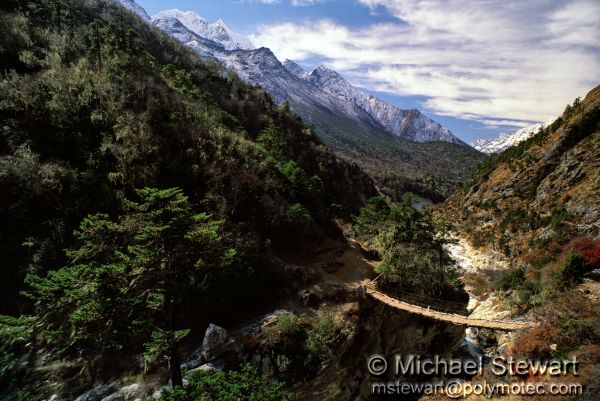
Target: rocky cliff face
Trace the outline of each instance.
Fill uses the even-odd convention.
[[[152,20],[145,10],[141,7],[133,0],[116,0],[116,2],[120,4],[126,9],[132,12],[137,15],[142,19],[147,22],[149,22]]]
[[[437,355],[449,358],[457,353],[464,340],[464,328],[393,309],[369,299],[362,304],[358,314],[358,327],[356,333],[348,343],[342,345],[330,365],[307,385],[299,386],[295,390],[299,392],[304,400],[311,401],[334,400],[353,400],[357,401],[373,399],[371,384],[378,382],[393,382],[398,380],[408,382],[426,381],[428,379],[415,376],[401,377],[394,375],[391,368],[394,355],[403,355],[414,354],[425,358]],[[388,371],[381,376],[371,375],[367,369],[367,361],[370,355],[384,355],[388,361]],[[406,395],[402,399],[419,399],[419,393],[412,396]]]
[[[557,241],[563,237],[567,238],[586,235],[597,235],[600,229],[600,86],[592,90],[581,103],[576,101],[563,116],[537,134],[493,159],[474,177],[465,190],[455,195],[447,205],[477,242],[488,243],[511,255],[520,255],[526,253],[532,245]]]

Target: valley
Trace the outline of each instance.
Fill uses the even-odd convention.
[[[414,109],[404,110],[371,96],[324,65],[307,72],[291,60],[280,62],[273,52],[232,31],[222,19],[211,24],[195,13],[169,9],[152,17],[133,0],[5,0],[0,8],[0,240],[0,401],[357,401],[390,399],[374,391],[376,383],[424,383],[553,384],[558,378],[530,369],[516,375],[496,375],[491,358],[542,361],[578,359],[578,375],[563,374],[584,391],[565,400],[596,401],[600,385],[600,85],[567,105],[561,117],[482,145],[489,157],[465,144],[448,129]],[[391,365],[397,354],[422,358],[456,358],[460,363],[482,361],[477,374],[395,374]],[[427,401],[449,399],[446,393],[430,394],[418,388],[400,399]]]
[[[221,36],[216,36],[208,31],[210,26],[203,18],[191,11],[167,10],[152,17],[152,24],[191,49],[203,59],[213,61],[232,71],[245,81],[261,87],[279,104],[286,104],[308,124],[314,126],[316,134],[338,155],[352,163],[356,163],[372,175],[381,191],[393,199],[399,199],[402,193],[410,191],[438,201],[444,199],[467,179],[479,163],[484,160],[484,156],[460,140],[446,128],[425,116],[418,110],[402,110],[370,95],[353,86],[336,72],[321,65],[309,73],[291,60],[280,62],[268,47],[255,49],[246,39],[241,46],[233,39],[234,33],[221,27]]]

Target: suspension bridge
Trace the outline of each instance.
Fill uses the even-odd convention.
[[[463,315],[460,313],[465,313],[464,303],[449,301],[427,297],[422,295],[406,293],[392,288],[377,284],[379,277],[363,284],[367,295],[380,302],[397,309],[457,325],[506,331],[520,330],[534,327],[535,323],[529,322],[476,318]],[[383,289],[390,290],[396,294],[396,296],[389,295],[381,291]]]

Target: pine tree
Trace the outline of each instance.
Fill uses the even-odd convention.
[[[235,259],[236,251],[227,244],[222,232],[222,222],[212,219],[209,214],[193,212],[187,198],[179,188],[162,190],[147,188],[137,191],[140,201],[125,200],[126,214],[115,223],[106,215],[99,214],[86,217],[75,234],[81,244],[79,248],[68,251],[71,264],[44,277],[29,276],[28,281],[33,288],[29,296],[38,301],[41,316],[45,316],[47,336],[51,342],[58,343],[61,337],[52,337],[57,322],[63,321],[52,317],[64,314],[68,317],[66,325],[59,331],[72,333],[68,341],[62,344],[64,350],[84,345],[105,352],[120,352],[130,347],[140,347],[139,338],[144,339],[148,363],[162,356],[169,362],[173,387],[183,384],[176,344],[188,333],[176,319],[178,308],[190,300],[186,296],[197,297],[204,289],[211,269],[228,265]]]

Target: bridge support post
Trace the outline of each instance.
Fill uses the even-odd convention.
[[[366,286],[362,285],[361,285],[356,288],[356,294],[359,299],[366,300],[367,298],[367,290]]]

